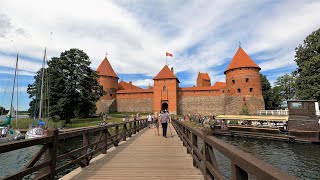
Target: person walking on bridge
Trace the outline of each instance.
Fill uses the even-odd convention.
[[[165,114],[162,110],[161,112],[161,117],[160,115],[161,119],[162,126],[163,132],[163,137],[167,138],[167,129],[170,118],[168,113],[166,112]]]

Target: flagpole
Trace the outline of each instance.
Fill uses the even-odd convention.
[[[166,66],[167,64],[167,53],[166,55]]]

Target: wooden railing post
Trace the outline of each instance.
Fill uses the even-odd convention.
[[[122,133],[123,131],[122,135],[123,133],[123,141],[126,141],[127,129],[127,127],[125,123],[123,125]]]
[[[58,130],[52,130],[54,131],[49,131],[52,137],[52,141],[49,143],[48,144],[48,148],[44,154],[44,161],[46,161],[50,160],[50,165],[42,170],[35,178],[36,179],[42,179],[48,175],[47,179],[53,180],[55,175],[56,162],[57,154],[58,133]]]
[[[248,173],[242,169],[233,162],[231,162],[231,180],[248,180]]]
[[[140,130],[140,125],[139,121],[134,121],[138,124],[137,125],[136,131],[139,132]]]
[[[137,132],[137,128],[136,121],[132,122],[134,123],[134,129],[133,134],[136,134]]]
[[[130,132],[129,133],[129,137],[132,137],[133,131],[133,129],[132,122],[129,123]]]
[[[116,141],[115,146],[118,146],[119,142],[119,127],[118,124],[115,128],[115,138],[116,140],[115,143]]]
[[[88,146],[89,144],[89,135],[87,130],[83,135],[83,143],[82,147]],[[89,161],[88,157],[83,158],[83,161],[82,161],[84,165],[88,166],[89,165]],[[88,151],[88,148],[84,148],[83,152],[82,150],[82,154],[83,156],[87,155]]]
[[[207,158],[207,154],[206,150],[207,152],[206,148],[207,150],[206,138],[206,134],[207,133],[203,132],[203,140],[202,151],[203,149],[202,155],[203,155],[201,159],[201,165],[202,171],[204,175],[205,180],[209,179],[208,178],[208,171],[206,165]]]
[[[103,133],[103,137],[102,138],[104,141],[103,145],[106,146],[102,149],[101,153],[103,154],[106,154],[107,152],[107,147],[108,149],[107,144],[107,137],[108,139],[107,134],[107,127],[101,132]]]
[[[196,155],[195,150],[196,149],[198,148],[198,142],[197,137],[193,132],[192,134],[192,151],[193,155]],[[198,167],[194,158],[193,159],[193,166]]]

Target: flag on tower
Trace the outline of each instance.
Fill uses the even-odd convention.
[[[172,57],[174,56],[170,53],[166,52],[166,56],[168,56]]]

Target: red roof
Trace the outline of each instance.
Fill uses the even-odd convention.
[[[231,62],[227,68],[224,73],[225,73],[229,70],[237,68],[246,67],[252,67],[261,69],[246,53],[240,46],[233,58]]]
[[[211,80],[208,74],[209,73],[201,73],[199,72],[198,76],[199,76],[204,80],[209,80],[210,81]]]
[[[141,90],[143,89],[132,84],[132,82],[130,83],[128,83],[124,81],[120,81],[118,85],[118,89],[121,90]]]
[[[226,85],[226,83],[224,82],[217,82],[212,86],[216,88],[216,89],[220,89],[225,87]]]
[[[153,78],[154,80],[161,79],[177,79],[178,81],[179,83],[179,81],[172,71],[171,71],[167,65],[165,65],[159,73]]]
[[[103,76],[108,76],[115,77],[119,79],[115,72],[114,71],[107,58],[106,56],[105,58],[99,66],[97,70],[98,75]]]

